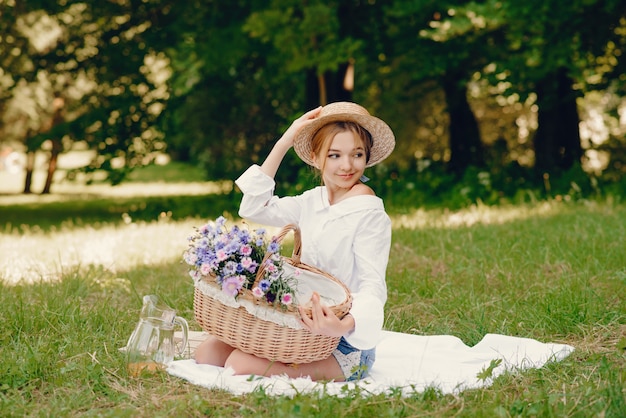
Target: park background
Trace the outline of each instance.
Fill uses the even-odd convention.
[[[626,138],[625,68],[626,4],[619,0],[483,1],[191,1],[153,0],[69,1],[0,0],[0,266],[2,309],[7,326],[1,340],[0,407],[4,415],[193,415],[444,416],[621,416],[626,409],[625,326]],[[498,378],[491,388],[450,396],[431,390],[408,399],[398,396],[333,398],[270,398],[261,393],[243,397],[195,388],[166,375],[129,377],[116,347],[123,345],[137,319],[142,294],[158,293],[191,320],[193,287],[179,259],[194,226],[223,214],[234,222],[240,194],[231,182],[251,163],[260,161],[294,117],[317,105],[340,100],[356,101],[392,125],[398,144],[390,159],[366,172],[393,219],[394,239],[388,275],[390,293],[385,328],[408,333],[456,335],[471,345],[489,331],[571,344],[578,348],[568,361],[538,371]],[[296,193],[320,181],[290,152],[277,177],[277,193]]]

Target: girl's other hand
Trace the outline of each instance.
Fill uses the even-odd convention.
[[[348,332],[353,328],[353,323],[348,330],[345,322],[337,317],[335,313],[327,306],[321,304],[319,294],[315,291],[311,297],[312,317],[309,317],[306,313],[303,306],[298,307],[300,314],[302,323],[308,330],[317,335],[324,335],[334,337],[340,337]]]

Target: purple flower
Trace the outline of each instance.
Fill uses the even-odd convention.
[[[240,248],[240,246],[238,242],[234,241],[226,245],[224,249],[229,254],[233,254],[238,252]]]
[[[248,272],[253,274],[256,273],[258,265],[258,263],[254,261],[252,261],[247,269]]]
[[[233,261],[229,261],[224,264],[222,271],[226,276],[235,274],[237,269],[237,263]]]
[[[250,236],[248,232],[249,231],[243,230],[238,234],[238,240],[243,244],[248,244],[248,243],[250,240]]]
[[[238,294],[242,286],[242,282],[240,281],[239,276],[230,276],[225,279],[222,284],[222,291],[225,293],[234,297]]]
[[[295,303],[291,286],[284,276],[282,265],[283,261],[280,254],[281,246],[275,239],[270,240],[266,239],[266,231],[263,227],[251,231],[236,225],[231,228],[226,227],[226,220],[223,216],[196,229],[195,234],[188,238],[189,247],[183,254],[183,259],[190,267],[189,275],[196,281],[210,276],[223,292],[236,298],[243,288],[251,289],[256,298],[262,298],[271,304],[280,301],[284,306]],[[253,286],[260,264],[266,258],[265,275],[257,286]]]
[[[280,246],[277,241],[272,241],[268,246],[268,252],[275,253],[279,251],[280,250]]]
[[[264,293],[268,291],[270,287],[270,283],[269,280],[265,279],[262,279],[259,283],[259,287]]]

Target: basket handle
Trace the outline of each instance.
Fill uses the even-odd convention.
[[[287,224],[271,239],[280,244],[289,232],[294,232],[294,246],[291,259],[294,264],[300,264],[300,260],[302,247],[301,242],[301,235],[300,228],[295,224]],[[265,263],[267,260],[273,253],[268,252],[265,255],[256,275],[253,287],[258,285],[260,281],[264,276],[265,270]]]
[[[276,242],[280,243],[289,232],[294,232],[294,247],[291,259],[284,259],[290,264],[294,266],[306,267],[306,269],[323,275],[337,284],[343,289],[347,299],[341,304],[330,308],[339,318],[343,318],[350,310],[352,303],[352,298],[350,291],[344,283],[335,277],[311,266],[305,266],[300,262],[302,246],[301,241],[301,233],[299,227],[295,224],[288,224],[281,229],[278,234],[273,237]],[[253,286],[257,286],[264,275],[265,269],[265,263],[267,259],[273,253],[267,253],[258,269]],[[305,314],[312,318],[312,307],[305,307]]]

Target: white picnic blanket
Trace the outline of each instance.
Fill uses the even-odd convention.
[[[363,394],[377,394],[400,390],[406,395],[432,388],[438,389],[443,393],[454,393],[469,389],[489,386],[494,378],[505,372],[514,372],[530,368],[539,368],[548,362],[562,360],[574,351],[573,347],[565,344],[543,343],[532,339],[488,333],[479,343],[472,347],[467,346],[458,337],[447,335],[421,336],[388,331],[383,331],[383,338],[377,347],[376,360],[369,377],[356,382],[315,382],[308,378],[291,379],[285,376],[257,377],[246,375],[234,375],[232,369],[200,364],[191,359],[172,361],[166,369],[169,374],[182,378],[195,385],[226,390],[234,394],[248,393],[262,388],[266,394],[292,396],[298,393],[316,393],[343,397],[357,389]],[[494,368],[491,373],[485,373],[490,367]]]

